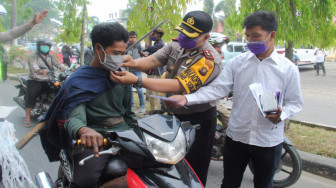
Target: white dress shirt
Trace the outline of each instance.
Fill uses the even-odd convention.
[[[204,103],[220,99],[226,96],[230,90],[233,90],[233,105],[227,131],[227,135],[234,140],[247,144],[263,147],[273,147],[283,142],[284,138],[283,132],[284,130],[284,120],[293,116],[302,110],[303,103],[301,94],[300,81],[300,77],[298,69],[291,61],[273,51],[269,57],[261,61],[251,52],[247,52],[239,55],[229,61],[219,76],[211,83],[208,86],[202,87],[193,94],[185,95],[188,101],[188,105]],[[271,92],[280,91],[284,95],[282,112],[280,117],[282,121],[275,125],[268,119],[263,116],[259,109],[251,91],[250,92],[249,85],[255,83],[261,83],[265,92]]]

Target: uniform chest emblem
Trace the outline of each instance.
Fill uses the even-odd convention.
[[[207,74],[208,70],[205,66],[202,67],[198,69],[200,70],[198,70],[201,75],[204,76]]]

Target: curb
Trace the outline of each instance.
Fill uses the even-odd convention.
[[[325,157],[318,155],[313,154],[298,150],[298,154],[299,153],[302,160],[302,167],[304,171],[324,177],[335,181],[336,179],[336,159]]]
[[[298,150],[299,153],[302,160],[302,164],[303,168],[304,171],[324,177],[332,180],[336,180],[336,159],[325,157],[319,155],[313,154]],[[303,121],[295,120],[289,120],[294,123],[298,123],[302,124],[306,126],[323,128],[329,130],[336,131],[336,127],[332,127],[332,126]],[[17,80],[18,82],[18,79],[17,75],[13,74],[8,74],[8,78],[12,80]],[[228,109],[231,110],[231,108]]]

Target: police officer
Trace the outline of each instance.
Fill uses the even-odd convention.
[[[193,11],[186,14],[182,22],[176,29],[179,33],[179,36],[154,54],[147,57],[134,60],[129,56],[124,57],[122,66],[126,66],[143,72],[166,64],[167,70],[164,74],[165,79],[141,78],[134,75],[128,72],[115,72],[110,74],[111,79],[116,82],[126,84],[134,84],[140,87],[144,87],[151,90],[168,93],[167,97],[177,93],[192,93],[201,87],[208,84],[218,76],[221,70],[221,60],[218,54],[212,46],[208,43],[209,33],[211,31],[213,24],[211,17],[206,13],[202,11]],[[200,124],[201,128],[196,133],[196,138],[186,158],[205,187],[208,169],[210,161],[215,131],[216,119],[216,101],[213,102],[176,109],[172,108],[168,105],[166,105],[168,111],[173,113],[182,121],[191,121],[192,124]]]

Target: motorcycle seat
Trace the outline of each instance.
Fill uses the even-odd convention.
[[[108,163],[105,167],[102,174],[101,179],[102,182],[105,182],[118,177],[126,175],[128,167],[126,163],[121,159],[117,157],[111,157],[111,158]]]
[[[27,86],[28,76],[25,76],[21,75],[20,74],[19,79],[23,84]]]

